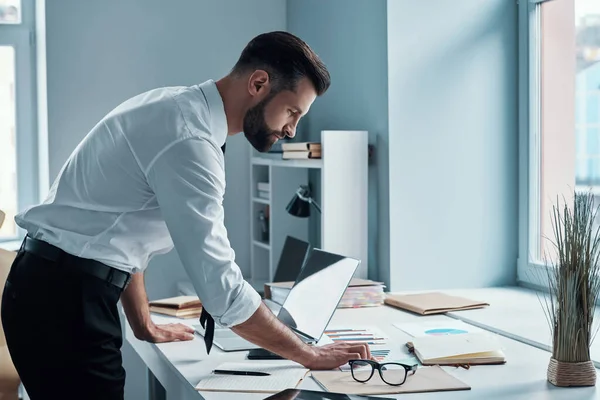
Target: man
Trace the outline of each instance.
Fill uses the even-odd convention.
[[[122,398],[125,379],[120,350],[122,340],[117,303],[121,299],[125,314],[137,338],[152,342],[193,339],[193,331],[183,325],[156,325],[151,321],[142,275],[151,257],[175,248],[209,316],[251,342],[312,369],[333,369],[354,358],[371,358],[367,345],[338,344],[319,348],[306,345],[274,317],[251,286],[244,281],[227,238],[222,203],[225,187],[223,147],[228,136],[242,131],[252,146],[263,153],[281,138],[294,136],[299,119],[306,114],[317,96],[323,94],[330,85],[330,75],[317,55],[300,39],[284,31],[258,35],[246,46],[231,73],[216,82],[210,80],[196,86],[155,89],[127,100],[102,119],[80,143],[61,170],[45,202],[18,215],[15,221],[29,233],[14,262],[3,294],[2,319],[11,357],[31,398]]]

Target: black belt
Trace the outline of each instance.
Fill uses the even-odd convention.
[[[22,246],[22,250],[53,262],[60,262],[61,267],[66,267],[81,272],[86,273],[108,282],[121,289],[125,289],[131,279],[131,274],[108,266],[98,261],[90,259],[83,258],[69,254],[57,247],[46,242],[26,236]]]

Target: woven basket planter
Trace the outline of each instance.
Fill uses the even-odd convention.
[[[575,363],[558,361],[551,357],[548,367],[547,376],[549,382],[556,386],[562,387],[577,386],[594,386],[596,383],[596,370],[592,361],[580,362]]]

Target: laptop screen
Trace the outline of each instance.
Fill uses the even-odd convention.
[[[289,293],[280,310],[278,317],[284,324],[307,336],[316,340],[320,339],[341,299],[360,262],[359,260],[338,255],[315,249],[310,254],[293,287]]]
[[[295,281],[299,274],[309,248],[309,243],[303,241],[291,236],[287,236],[278,264],[276,272],[272,282],[278,282]]]

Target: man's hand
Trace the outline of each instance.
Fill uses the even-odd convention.
[[[192,340],[194,337],[192,328],[182,324],[155,325],[151,319],[147,297],[145,289],[143,273],[137,273],[132,276],[132,280],[121,296],[121,302],[127,318],[133,332],[136,338],[150,342],[157,343],[186,340]]]
[[[370,360],[372,359],[369,347],[367,344],[348,343],[336,343],[318,347],[312,347],[315,353],[311,360],[303,363],[304,366],[312,370],[326,370],[333,369],[348,363],[349,360],[356,359],[363,359]]]
[[[154,343],[158,343],[193,340],[194,336],[194,329],[186,325],[177,323],[173,324],[157,325],[153,324],[143,332],[135,335],[139,339]]]
[[[349,343],[337,343],[320,347],[310,346],[305,343],[286,326],[277,319],[263,302],[256,312],[246,321],[232,328],[232,330],[245,339],[284,358],[297,362],[310,369],[334,369],[347,363],[352,359],[371,359],[370,351],[367,344]]]

